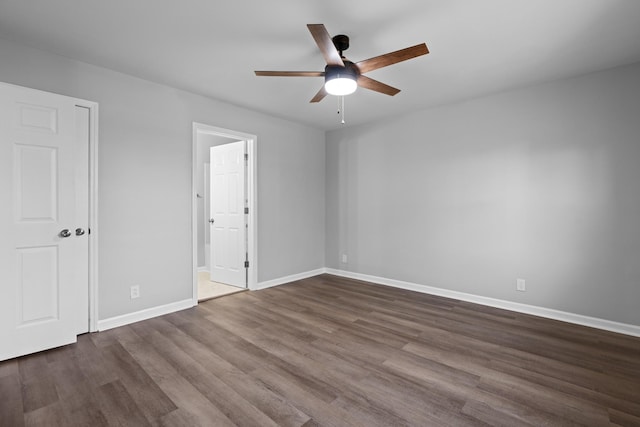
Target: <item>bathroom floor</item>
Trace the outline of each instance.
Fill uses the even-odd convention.
[[[198,301],[201,301],[235,293],[245,291],[246,289],[215,282],[209,281],[209,272],[203,271],[198,273]]]

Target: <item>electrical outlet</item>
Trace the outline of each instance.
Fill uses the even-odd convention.
[[[342,254],[342,255],[341,259],[342,263],[347,263],[347,254]]]
[[[139,285],[135,285],[130,287],[130,297],[131,299],[135,299],[140,297],[140,289]]]
[[[522,291],[522,292],[526,291],[526,286],[525,279],[517,279],[516,282],[516,290],[518,291]]]

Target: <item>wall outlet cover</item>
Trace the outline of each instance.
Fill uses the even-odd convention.
[[[139,285],[135,285],[130,287],[130,297],[131,299],[135,299],[140,297],[140,289]]]

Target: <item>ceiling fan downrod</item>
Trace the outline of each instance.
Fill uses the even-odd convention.
[[[332,38],[333,43],[341,58],[344,58],[343,52],[346,51],[349,47],[349,37],[345,35],[341,34],[340,34],[333,37]]]

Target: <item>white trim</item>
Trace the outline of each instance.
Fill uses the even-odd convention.
[[[89,275],[88,279],[89,285],[89,332],[94,332],[98,330],[99,303],[98,280],[98,237],[99,233],[98,220],[98,138],[98,103],[84,100],[76,100],[78,105],[89,109],[89,190],[89,228],[90,232],[88,241],[89,247]]]
[[[640,326],[622,323],[541,307],[507,301],[403,281],[329,268],[318,269],[257,283],[252,290],[259,290],[277,286],[316,276],[324,273],[417,292],[445,297],[454,299],[541,317],[633,336],[640,337]],[[99,321],[96,329],[102,331],[193,307],[197,304],[190,299],[177,302]]]
[[[208,267],[204,266],[202,266],[197,268],[197,272],[207,272],[209,271]]]
[[[98,331],[103,331],[156,317],[172,313],[178,311],[190,308],[194,306],[192,299],[187,299],[180,301],[142,310],[98,321]]]
[[[258,283],[256,287],[251,290],[259,290],[268,288],[288,283],[295,281],[304,279],[322,274],[327,272],[327,268],[321,268],[314,270],[310,271],[296,274],[271,280]]]
[[[194,305],[198,304],[197,287],[197,273],[198,269],[197,260],[197,199],[196,195],[197,181],[196,171],[197,167],[197,134],[207,134],[247,141],[247,153],[249,157],[248,166],[247,198],[249,207],[248,224],[248,245],[247,249],[249,265],[247,283],[247,289],[257,289],[258,265],[257,245],[258,233],[257,227],[258,223],[257,218],[258,207],[257,202],[257,136],[255,135],[193,122],[192,127],[192,282],[193,286],[192,297]]]
[[[391,279],[335,269],[327,268],[324,272],[334,275],[413,291],[445,297],[513,311],[595,328],[628,335],[640,337],[640,326],[622,323],[541,307],[486,297],[450,290]]]
[[[248,232],[248,249],[247,247],[249,266],[248,271],[247,286],[249,290],[256,289],[258,282],[258,225],[257,170],[257,136],[252,135],[251,139],[247,139],[247,152],[249,159],[248,178],[248,192],[247,197],[249,201]]]

